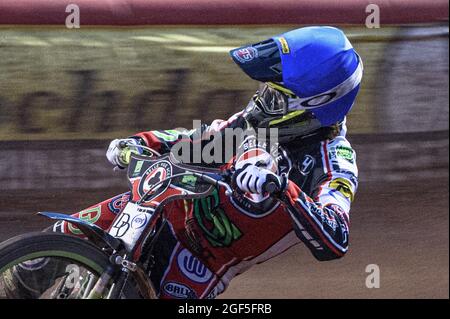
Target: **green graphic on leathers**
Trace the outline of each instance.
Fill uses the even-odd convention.
[[[227,247],[242,236],[241,232],[229,219],[221,207],[219,207],[219,195],[216,189],[209,197],[194,200],[194,215],[206,238],[211,245],[215,247]]]

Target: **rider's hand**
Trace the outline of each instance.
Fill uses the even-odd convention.
[[[269,192],[280,191],[282,187],[282,182],[281,178],[268,169],[251,164],[246,164],[241,168],[236,171],[233,175],[233,179],[234,183],[241,191],[246,192],[257,194],[263,194]]]
[[[128,155],[130,151],[130,147],[123,147],[123,144],[127,143],[128,144],[139,145],[139,143],[136,139],[130,138],[125,139],[116,139],[112,141],[109,146],[107,151],[106,156],[109,162],[115,166],[122,169],[128,166],[129,162],[129,159],[127,160]],[[137,149],[137,153],[141,153],[139,149],[135,148]]]

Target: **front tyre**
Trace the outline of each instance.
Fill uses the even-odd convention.
[[[109,264],[108,256],[91,243],[86,240],[60,233],[37,232],[17,236],[0,244],[0,298],[41,299],[79,299],[87,297],[90,290]]]

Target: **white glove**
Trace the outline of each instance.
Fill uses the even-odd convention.
[[[271,171],[265,168],[259,167],[253,164],[246,164],[240,169],[239,169],[234,173],[233,178],[238,188],[244,192],[259,194],[272,193],[281,190],[282,182],[281,178],[275,174]]]
[[[123,151],[128,148],[129,148],[129,146],[124,148],[121,147],[121,142],[125,142],[126,143],[135,145],[139,145],[139,143],[136,139],[130,138],[126,139],[114,139],[110,144],[106,153],[106,156],[109,162],[115,166],[122,169],[128,166],[129,163],[125,162],[123,158]],[[142,153],[140,148],[133,148],[133,150],[137,150],[137,153]]]

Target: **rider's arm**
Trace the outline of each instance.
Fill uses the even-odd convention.
[[[171,130],[156,130],[146,131],[135,134],[132,138],[140,139],[141,143],[153,149],[161,154],[168,153],[174,145],[182,141],[190,141],[195,131],[193,130],[190,131],[181,129],[173,129]],[[204,129],[202,124],[200,131]]]
[[[170,152],[173,146],[178,143],[188,143],[192,145],[194,143],[201,143],[202,145],[209,140],[211,136],[219,134],[219,136],[224,132],[225,128],[232,128],[242,124],[241,112],[234,115],[229,120],[215,120],[209,125],[203,124],[198,128],[191,130],[180,129],[168,130],[158,130],[146,131],[135,134],[132,138],[138,138],[146,145],[163,154]]]
[[[349,218],[350,206],[357,188],[357,170],[355,154],[346,140],[339,137],[331,142],[322,142],[322,151],[323,170],[318,177],[318,182],[311,197],[304,192],[293,182],[289,180],[286,193],[285,206],[294,222],[294,227],[297,235],[308,247],[317,259],[323,261],[342,257],[348,251],[349,231]]]

